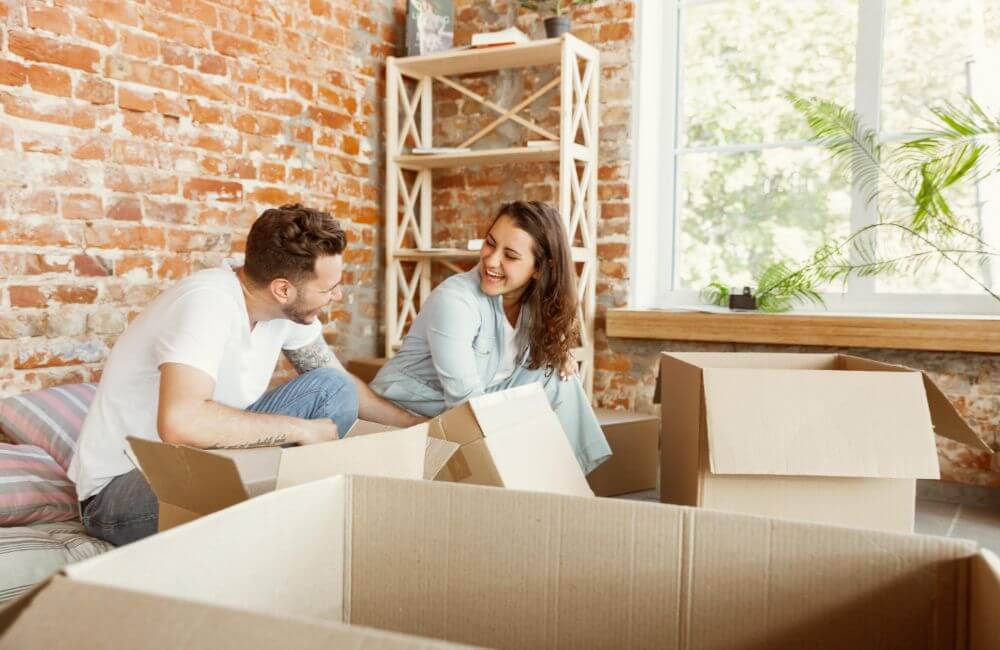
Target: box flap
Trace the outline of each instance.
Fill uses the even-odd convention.
[[[991,448],[966,421],[927,373],[901,365],[885,363],[850,355],[840,355],[842,367],[847,370],[913,372],[921,372],[934,428],[936,434],[949,439],[969,446],[980,451],[991,452]]]
[[[329,477],[338,474],[354,474],[418,480],[423,479],[427,432],[428,426],[424,423],[410,428],[369,434],[323,443],[284,449],[279,466],[276,490]]]
[[[986,549],[980,549],[978,556],[970,558],[969,650],[993,650],[1000,647],[1000,582],[1000,561],[994,553]]]
[[[344,438],[393,430],[400,428],[359,419],[358,418],[345,435]]]
[[[205,514],[217,511],[249,498],[234,460],[207,451],[132,437],[127,437],[132,449],[139,461],[142,471],[159,500],[189,511]]]
[[[433,480],[447,464],[452,457],[459,451],[460,444],[428,436],[426,439],[426,446],[423,478],[426,480]]]
[[[207,450],[214,454],[230,458],[234,461],[248,495],[252,497],[274,490],[278,467],[282,451],[281,447],[274,446],[249,449],[219,449]]]
[[[703,371],[710,470],[717,474],[753,474],[909,478],[938,478],[938,464],[929,412],[919,374],[806,370],[736,369],[709,368]]]
[[[123,650],[146,648],[151,650],[240,648],[247,649],[291,648],[317,650],[324,648],[363,648],[367,650],[458,647],[448,643],[339,623],[254,613],[121,589],[77,582],[63,576],[56,576],[22,613],[0,641],[0,647],[24,650],[47,650],[66,647]]]
[[[482,433],[469,403],[467,402],[450,409],[430,420],[428,435],[463,445],[473,442],[482,438]]]
[[[510,430],[530,419],[546,413],[553,413],[542,385],[537,382],[471,398],[468,402],[484,437],[488,438],[492,435]]]

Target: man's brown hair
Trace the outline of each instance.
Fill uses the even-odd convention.
[[[273,279],[284,278],[295,284],[314,275],[316,257],[342,254],[346,245],[346,236],[340,225],[329,213],[305,207],[297,203],[265,210],[252,226],[247,239],[244,266],[247,277],[256,284],[266,287]]]

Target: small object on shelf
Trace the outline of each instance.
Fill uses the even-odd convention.
[[[543,22],[547,38],[555,38],[571,31],[571,21],[569,16],[563,15],[559,16],[554,16],[546,18]]]
[[[406,25],[406,52],[407,56],[423,55],[450,49],[453,43],[453,0],[409,0]]]
[[[730,292],[729,299],[729,308],[741,310],[757,310],[756,298],[749,286],[744,286],[741,293],[738,293],[738,289],[734,287]]]
[[[429,146],[425,147],[412,147],[412,154],[429,155],[435,155],[457,153],[462,153],[470,151],[470,148],[466,147],[442,147]]]
[[[482,248],[484,241],[483,239],[470,239],[467,243],[467,250],[474,251],[478,251]]]
[[[530,40],[527,35],[515,27],[511,27],[506,29],[497,31],[479,33],[471,35],[471,47],[475,48],[488,47],[526,43]]]

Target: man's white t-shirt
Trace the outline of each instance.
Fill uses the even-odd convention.
[[[105,365],[100,383],[83,425],[77,451],[67,473],[77,486],[78,499],[83,500],[98,493],[114,478],[135,468],[126,451],[126,435],[158,441],[157,418],[160,375],[159,368],[163,363],[180,363],[200,369],[215,380],[213,400],[236,409],[246,409],[266,391],[282,349],[298,349],[321,337],[321,326],[318,320],[308,325],[300,325],[284,318],[258,322],[251,331],[244,295],[237,277],[227,262],[223,267],[196,272],[160,294],[128,327],[115,344]]]

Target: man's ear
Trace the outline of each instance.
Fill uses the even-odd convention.
[[[269,285],[270,291],[275,300],[281,304],[294,301],[296,289],[292,283],[286,279],[282,278],[275,278]]]

